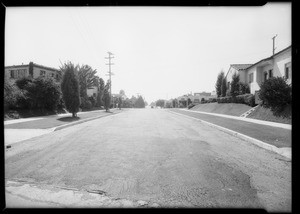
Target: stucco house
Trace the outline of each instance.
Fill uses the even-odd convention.
[[[261,60],[253,64],[232,64],[229,69],[225,77],[226,78],[227,86],[229,86],[232,79],[232,75],[237,72],[240,76],[240,81],[248,84],[250,88],[250,93],[253,94],[257,93],[260,89],[260,84],[266,80],[272,77],[284,77],[287,79],[287,83],[290,84],[292,83],[292,76],[291,53],[291,46],[288,47],[269,57]]]
[[[232,78],[232,77],[235,73],[239,74],[240,80],[240,82],[247,83],[246,78],[247,80],[246,73],[246,69],[252,65],[253,64],[231,64],[229,69],[225,77],[226,78],[227,88],[228,89],[230,89],[230,85]]]
[[[56,81],[60,81],[61,78],[60,71],[57,69],[41,65],[35,64],[37,63],[30,62],[29,64],[21,65],[5,66],[5,80],[9,80],[14,81],[21,78],[26,77],[38,78],[39,76],[43,76],[52,78],[56,80]]]

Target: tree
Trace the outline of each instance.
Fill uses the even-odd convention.
[[[221,97],[225,97],[226,95],[227,88],[226,83],[226,78],[223,78],[221,86]]]
[[[125,96],[125,91],[124,90],[120,90],[119,94],[122,96]]]
[[[15,84],[16,84],[19,89],[23,90],[26,86],[28,83],[32,83],[33,81],[33,79],[28,77],[26,77],[16,80]]]
[[[79,67],[78,75],[80,88],[80,97],[87,97],[87,89],[88,89],[95,86],[97,87],[99,84],[99,78],[100,77],[96,76],[97,71],[92,69],[89,65],[83,65]]]
[[[222,70],[218,75],[217,80],[215,85],[217,96],[218,97],[220,97],[222,93],[222,88],[221,90],[222,86],[222,84],[224,77],[225,79],[224,71]]]
[[[63,93],[63,98],[66,108],[69,112],[71,112],[73,117],[77,117],[77,112],[79,111],[80,101],[80,91],[79,87],[78,70],[79,65],[75,66],[74,65],[74,64],[70,62],[68,62],[63,65],[60,69],[62,70],[63,76],[61,85],[62,95]]]
[[[261,84],[260,86],[259,97],[262,101],[262,106],[268,108],[270,108],[274,115],[279,115],[284,111],[286,107],[291,106],[292,102],[292,90],[291,85],[287,84],[285,78],[279,77],[273,77],[269,79],[268,79]]]
[[[121,95],[118,99],[118,105],[119,109],[121,109],[122,103],[122,98]]]
[[[110,95],[109,91],[110,87],[110,81],[108,80],[104,88],[104,93],[103,98],[104,102],[104,106],[106,110],[106,113],[109,109],[111,100],[110,99]]]
[[[138,97],[134,105],[136,109],[137,108],[145,108],[145,103],[143,98],[141,97],[143,96],[138,96]]]
[[[105,84],[103,79],[101,78],[99,78],[98,81],[98,92],[96,100],[96,106],[99,107],[104,106],[103,100],[104,90]]]
[[[239,94],[241,95],[250,93],[250,88],[248,84],[241,82],[239,82]]]
[[[162,109],[164,106],[165,100],[161,99],[160,99],[156,101],[156,106],[160,106]]]
[[[231,88],[230,86],[230,92],[231,96],[236,97],[238,94],[239,96],[239,75],[236,73],[234,73],[232,77],[231,86],[230,84]]]

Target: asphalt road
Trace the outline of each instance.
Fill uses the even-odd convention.
[[[79,189],[85,191],[103,191],[108,196],[131,200],[141,200],[158,204],[163,207],[263,208],[269,211],[291,211],[291,162],[276,154],[251,144],[194,120],[174,114],[162,109],[131,109],[119,114],[94,120],[15,144],[11,149],[6,150],[5,157],[5,175],[6,181],[20,180],[41,185],[66,187]]]

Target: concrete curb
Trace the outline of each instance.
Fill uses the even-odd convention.
[[[196,120],[197,120],[210,126],[218,129],[224,132],[237,137],[247,142],[252,143],[260,147],[270,151],[274,152],[291,160],[291,148],[279,148],[273,145],[271,145],[259,140],[240,133],[223,127],[208,122],[203,120],[175,112],[169,111],[169,112],[182,116]]]
[[[49,129],[53,129],[53,131],[57,131],[65,128],[79,124],[93,120],[103,117],[112,116],[117,114],[121,112],[116,113],[112,112],[113,113],[107,113],[107,115],[101,115],[94,117],[88,118],[78,121],[74,122],[59,126],[52,128]]]

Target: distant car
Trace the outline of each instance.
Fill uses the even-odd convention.
[[[154,108],[152,105],[151,108]]]

